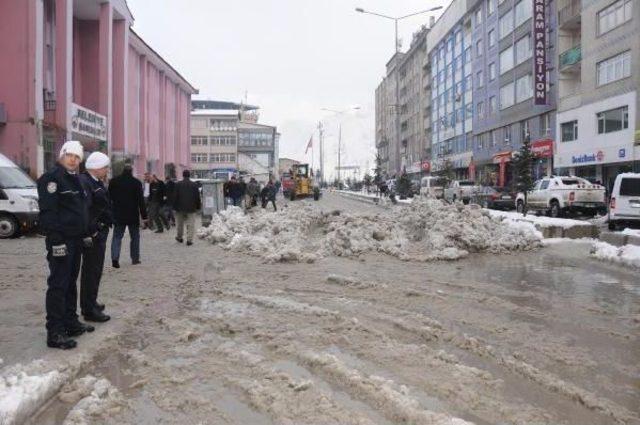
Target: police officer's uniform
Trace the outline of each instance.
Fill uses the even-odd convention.
[[[86,193],[89,218],[88,228],[93,240],[92,246],[84,248],[83,255],[81,277],[80,305],[82,314],[87,321],[105,322],[111,318],[103,313],[97,302],[98,291],[104,265],[106,246],[109,230],[113,223],[112,207],[108,193],[103,183],[88,172],[80,174],[80,182]]]
[[[80,268],[83,240],[88,234],[88,218],[85,193],[76,174],[69,173],[62,165],[57,164],[54,168],[41,176],[37,181],[40,213],[39,221],[46,238],[47,259],[51,275],[47,279],[48,288],[46,294],[46,326],[48,333],[47,342],[50,347],[65,348],[75,348],[75,341],[68,339],[69,336],[77,336],[87,331],[91,332],[94,328],[81,323],[76,312],[77,302],[77,292],[76,283]]]

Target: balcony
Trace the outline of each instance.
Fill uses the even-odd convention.
[[[55,93],[44,89],[43,92],[43,103],[44,111],[55,111],[56,109],[56,104]]]
[[[581,11],[582,7],[581,0],[568,0],[566,6],[561,8],[558,13],[558,25],[560,29],[565,30],[575,30],[580,28],[581,24]]]
[[[560,72],[576,72],[580,70],[581,62],[581,46],[577,45],[559,55],[559,68]]]

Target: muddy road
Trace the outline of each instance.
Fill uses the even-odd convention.
[[[125,264],[119,271],[106,267],[102,298],[115,320],[78,339],[80,349],[70,357],[45,349],[42,306],[45,272],[41,238],[0,242],[3,276],[0,286],[0,355],[6,367],[41,358],[46,362],[72,361],[91,347],[100,346],[51,400],[26,422],[33,424],[298,424],[599,424],[640,424],[640,281],[634,271],[591,260],[587,244],[559,243],[533,251],[505,255],[475,254],[454,262],[411,262],[372,252],[356,258],[327,257],[312,263],[266,263],[259,257],[235,253],[199,240],[192,248],[175,243],[173,234],[144,233],[141,266]],[[354,213],[382,208],[328,194],[313,207],[328,210],[339,209]]]

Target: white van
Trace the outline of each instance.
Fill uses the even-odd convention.
[[[616,230],[620,225],[631,223],[640,224],[640,173],[622,173],[617,176],[614,183],[609,204],[609,230]]]
[[[420,190],[420,195],[422,196],[435,198],[440,199],[444,197],[444,181],[442,178],[433,176],[426,176],[421,179]]]
[[[25,232],[36,227],[39,212],[37,186],[35,182],[15,164],[4,155],[0,154],[0,239],[12,238],[21,232]]]

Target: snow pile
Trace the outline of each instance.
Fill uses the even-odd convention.
[[[619,247],[603,242],[594,242],[594,243],[591,249],[591,255],[598,259],[615,263],[630,267],[640,268],[640,246],[634,245],[626,245]]]
[[[538,216],[534,214],[528,214],[524,217],[521,213],[510,211],[502,211],[487,209],[485,210],[490,216],[504,219],[509,222],[526,222],[534,224],[542,228],[552,226],[567,229],[577,226],[589,226],[593,224],[591,221],[584,221],[562,218],[556,218],[544,216]]]
[[[474,252],[504,253],[509,251],[533,249],[540,246],[541,235],[531,226],[511,226],[491,217],[485,211],[460,204],[450,205],[439,200],[419,199],[409,207],[397,208],[377,214],[345,214],[338,212],[327,214],[308,206],[291,207],[274,213],[261,210],[247,215],[240,208],[232,208],[213,217],[210,227],[199,229],[198,236],[215,244],[222,244],[229,249],[258,256],[270,262],[311,262],[318,258],[329,256],[351,257],[370,252],[382,252],[406,260],[426,261],[439,260],[456,260]]]
[[[97,418],[116,415],[120,411],[124,403],[123,399],[119,391],[106,379],[98,379],[90,374],[71,383],[63,388],[59,396],[60,400],[67,403],[75,403],[74,407],[70,410],[62,425],[83,425],[97,422]]]
[[[56,370],[51,370],[43,361],[39,360],[25,366],[18,364],[7,368],[0,373],[0,424],[7,425],[23,422],[30,414],[47,400],[52,397],[55,393],[64,383],[66,376]]]
[[[640,237],[640,229],[625,228],[623,231],[620,232],[624,235]]]

